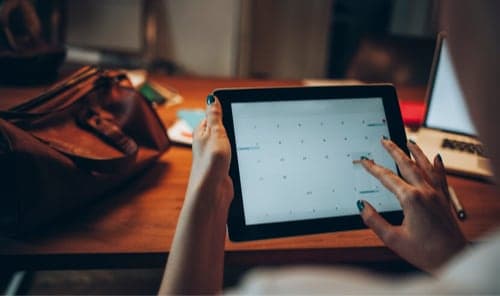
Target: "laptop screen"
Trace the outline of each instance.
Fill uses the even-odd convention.
[[[434,79],[433,84],[429,98],[429,102],[425,124],[426,127],[433,128],[470,135],[476,135],[476,131],[470,118],[469,113],[465,104],[464,95],[461,89],[456,76],[449,52],[448,45],[444,37],[441,44],[440,52],[438,56],[438,64],[435,66],[433,75]]]

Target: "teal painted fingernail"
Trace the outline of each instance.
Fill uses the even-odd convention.
[[[363,160],[370,160],[365,156],[361,156],[360,159]]]
[[[440,163],[443,163],[443,161],[441,156],[438,152],[437,156],[436,156]]]
[[[388,136],[387,138],[384,134],[384,136],[382,136],[383,140],[388,140]]]
[[[365,206],[363,201],[361,200],[357,200],[357,202],[356,203],[359,210],[361,212],[363,211]]]
[[[409,142],[412,144],[416,145],[416,142],[411,139],[408,139],[408,143]]]
[[[215,101],[215,96],[211,94],[210,93],[207,97],[206,103],[208,104],[206,105],[210,105],[214,103]]]

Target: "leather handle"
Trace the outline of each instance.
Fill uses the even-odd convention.
[[[57,83],[52,86],[47,90],[41,94],[25,102],[12,107],[7,111],[26,112],[31,109],[49,102],[52,100],[56,99],[66,91],[80,87],[85,84],[91,84],[96,79],[88,81],[88,80],[102,73],[100,69],[93,67],[89,66],[85,66],[80,69],[67,78]]]
[[[24,103],[7,110],[0,110],[0,118],[11,121],[23,121],[36,120],[50,116],[56,115],[66,111],[90,93],[98,90],[103,87],[108,87],[112,84],[119,85],[120,81],[128,77],[124,74],[115,75],[111,77],[101,73],[98,69],[90,67],[78,72],[63,83],[56,87],[51,88],[47,92]],[[41,112],[31,112],[26,110],[43,104],[57,97],[59,101],[63,102],[59,107],[53,110]],[[69,92],[59,97],[59,95],[65,91]]]
[[[65,102],[56,109],[44,112],[13,111],[11,110],[3,111],[5,110],[0,110],[0,118],[10,121],[22,122],[23,121],[37,120],[62,113],[62,112],[66,111],[73,106],[87,95],[94,91],[98,90],[102,86],[104,86],[104,83],[98,83],[97,81],[93,83],[88,83],[83,85],[77,86],[73,89],[60,100]]]

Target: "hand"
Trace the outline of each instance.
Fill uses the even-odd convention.
[[[415,160],[413,161],[398,147],[392,141],[383,139],[381,144],[387,150],[398,166],[404,180],[390,170],[376,164],[371,160],[365,159],[361,160],[362,165],[387,188],[396,195],[403,209],[404,219],[401,226],[393,226],[383,219],[369,203],[365,201],[358,202],[361,211],[361,215],[366,225],[372,229],[388,247],[410,263],[428,272],[433,272],[465,246],[466,240],[459,227],[457,221],[452,213],[444,166],[441,158],[438,154],[434,160],[434,165],[429,161],[421,150],[415,143],[409,142],[408,147]]]
[[[192,149],[193,153],[193,162],[189,184],[189,188],[199,191],[207,191],[214,194],[206,194],[206,196],[214,196],[216,200],[207,202],[221,202],[223,206],[228,207],[233,197],[233,188],[232,181],[228,175],[231,157],[231,147],[224,127],[222,121],[222,112],[220,102],[212,95],[208,95],[207,100],[206,117],[194,132]]]
[[[208,95],[207,100],[206,118],[194,132],[193,141],[193,162],[186,197],[180,214],[170,252],[166,269],[160,289],[159,294],[186,295],[186,294],[207,295],[220,294],[223,281],[224,257],[224,250],[228,209],[233,196],[233,189],[232,182],[228,174],[231,156],[231,148],[222,121],[222,113],[220,104],[213,95]]]

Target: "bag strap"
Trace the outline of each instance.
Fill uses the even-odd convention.
[[[71,75],[67,78],[55,84],[47,90],[41,94],[25,102],[11,108],[7,111],[26,112],[30,109],[48,102],[64,92],[73,88],[82,87],[82,84],[92,84],[93,81],[89,83],[88,79],[103,73],[103,71],[98,68],[90,66],[84,66]]]
[[[22,104],[8,110],[0,110],[0,118],[11,121],[25,121],[41,119],[48,116],[53,116],[68,110],[76,103],[92,92],[97,90],[101,87],[106,86],[117,81],[121,80],[124,76],[119,75],[113,78],[107,77],[94,77],[94,79],[78,85],[74,85],[65,96],[59,99],[65,102],[56,109],[44,112],[29,112],[23,110],[42,104],[53,98],[42,95]],[[84,78],[88,80],[88,77]],[[56,93],[57,96],[60,93]]]
[[[20,111],[0,110],[0,118],[10,121],[27,121],[36,120],[59,114],[71,108],[72,106],[86,95],[95,90],[95,85],[88,84],[76,88],[68,93],[64,98],[67,98],[65,103],[56,109],[44,112],[28,112]]]
[[[102,118],[98,112],[91,110],[78,119],[79,123],[99,136],[103,140],[123,153],[124,155],[120,157],[108,158],[95,158],[81,155],[83,154],[91,154],[80,147],[76,147],[68,143],[49,140],[34,136],[54,149],[68,156],[79,166],[86,169],[102,173],[111,173],[125,170],[131,167],[135,161],[139,148],[135,141],[123,133],[120,127],[111,120]]]

